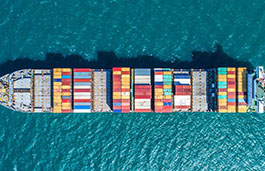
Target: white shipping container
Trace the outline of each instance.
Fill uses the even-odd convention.
[[[121,95],[124,96],[130,96],[130,92],[121,92]]]
[[[135,80],[135,84],[151,84],[151,81],[149,80]]]
[[[191,104],[191,96],[189,95],[174,95],[174,105],[186,106],[190,106]]]
[[[151,99],[135,99],[135,103],[138,103],[147,102],[151,103]]]
[[[182,84],[191,84],[191,80],[189,79],[174,79],[174,82],[180,82]]]
[[[74,92],[74,96],[91,96],[91,93],[89,92]]]
[[[150,109],[152,107],[150,106],[135,106],[135,109]]]
[[[150,78],[149,74],[148,76],[144,76],[140,75],[142,76],[135,76],[135,80],[138,79],[150,79]]]
[[[74,113],[90,113],[91,111],[91,109],[74,109]]]
[[[90,96],[74,96],[74,99],[90,99]]]
[[[163,75],[155,75],[155,81],[162,82],[163,80]]]
[[[91,85],[80,85],[78,86],[74,86],[74,89],[91,89]]]

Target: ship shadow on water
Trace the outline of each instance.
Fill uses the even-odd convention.
[[[66,67],[74,68],[81,67],[79,68],[85,67],[98,69],[103,68],[109,69],[113,67],[125,66],[135,68],[151,68],[160,67],[179,68],[188,69],[192,68],[196,69],[201,68],[206,69],[220,67],[247,67],[249,71],[254,69],[253,65],[247,61],[241,61],[225,54],[221,45],[216,45],[216,52],[208,52],[192,51],[192,60],[188,61],[176,60],[173,62],[164,61],[154,56],[150,56],[146,55],[142,56],[138,56],[133,58],[120,58],[116,56],[114,52],[98,51],[98,59],[90,61],[85,60],[82,56],[78,55],[73,55],[65,56],[59,53],[46,53],[46,60],[35,60],[24,58],[22,59],[10,60],[0,65],[0,74],[3,75],[13,72],[20,69],[34,68],[37,69],[45,68]]]

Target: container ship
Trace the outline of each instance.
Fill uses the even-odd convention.
[[[208,112],[231,113],[242,113],[251,112],[264,113],[264,88],[265,84],[264,75],[264,67],[258,66],[254,71],[249,72],[246,67],[222,67],[210,69],[200,69],[142,68],[116,67],[110,69],[70,68],[36,69],[24,69],[2,76],[0,82],[0,101],[1,105],[16,111],[30,113],[82,113],[105,112],[121,113],[140,112],[154,112],[159,113],[182,112]]]

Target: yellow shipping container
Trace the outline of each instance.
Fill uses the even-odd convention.
[[[124,71],[130,71],[130,68],[128,67],[122,67],[121,70]]]
[[[169,71],[163,71],[163,75],[171,75],[171,72]]]
[[[53,85],[53,88],[56,89],[61,89],[62,86],[60,85]]]
[[[164,85],[163,88],[166,89],[172,89],[172,86],[170,85]]]
[[[67,85],[63,85],[62,88],[63,89],[71,89],[71,86]]]
[[[71,92],[63,92],[62,95],[65,96],[71,96]]]
[[[60,86],[61,88],[62,82],[53,82],[53,85],[56,86]]]
[[[63,70],[60,68],[53,68],[53,72],[61,72]]]
[[[218,92],[218,95],[227,95],[227,92]]]
[[[155,97],[153,98],[158,99],[163,99],[163,95],[155,95]]]
[[[164,99],[171,99],[173,97],[169,95],[166,96],[164,96]]]
[[[71,68],[62,68],[62,72],[71,72]]]
[[[113,99],[121,99],[121,95],[116,95],[114,96],[113,94]]]
[[[243,95],[238,95],[238,97],[236,98],[240,99],[244,99],[246,97]]]
[[[53,95],[56,96],[61,96],[63,94],[60,92],[54,92]]]
[[[61,79],[62,78],[61,75],[54,75],[53,78],[56,79]]]
[[[227,103],[227,99],[218,99],[218,104],[221,103]]]
[[[130,99],[130,96],[122,96],[121,100],[122,99]]]
[[[130,85],[122,85],[121,88],[128,89],[130,89]]]
[[[223,82],[227,81],[227,78],[218,78],[218,82]]]
[[[227,78],[236,78],[236,75],[227,75]]]
[[[155,102],[155,106],[163,106],[163,102]]]
[[[227,113],[227,109],[218,109],[218,112],[221,113]]]
[[[53,99],[56,100],[61,100],[61,96],[53,96]]]
[[[247,107],[245,106],[237,106],[237,112],[242,113],[246,113],[247,111]]]
[[[113,75],[121,75],[121,71],[113,71]]]
[[[235,88],[229,88],[228,87],[227,92],[236,92]]]
[[[121,94],[121,92],[113,92],[113,96],[120,96]]]
[[[228,67],[227,70],[228,71],[236,71],[236,68],[232,67]]]

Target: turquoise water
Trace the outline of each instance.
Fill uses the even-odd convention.
[[[24,114],[10,111],[0,107],[0,170],[196,170],[200,169],[211,170],[244,170],[249,169],[264,170],[265,166],[264,143],[265,138],[264,115],[252,114],[179,113],[165,114],[107,114],[103,113],[93,114]],[[156,0],[150,1],[140,0],[136,1],[122,0],[94,1],[68,0],[40,1],[2,0],[0,4],[0,63],[21,58],[40,59],[44,60],[47,52],[61,53],[65,55],[79,54],[88,61],[97,58],[97,51],[113,51],[117,56],[131,58],[141,55],[156,56],[162,60],[171,62],[177,59],[190,60],[192,51],[214,51],[216,42],[223,47],[225,53],[236,59],[249,61],[253,65],[264,65],[265,46],[264,42],[265,36],[265,1],[259,0],[236,0],[224,1],[174,0],[162,1]]]

